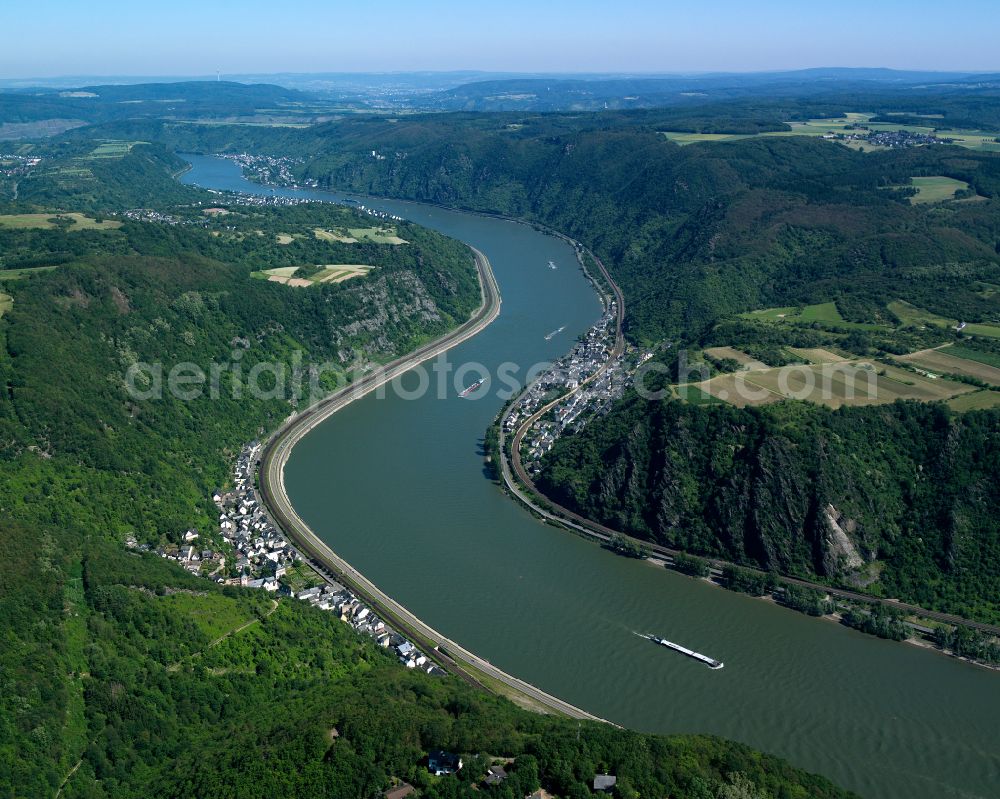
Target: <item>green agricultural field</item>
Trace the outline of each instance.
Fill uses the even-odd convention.
[[[970,186],[966,182],[943,176],[932,176],[928,177],[912,177],[912,184],[917,190],[917,194],[910,199],[913,204],[944,202],[948,200],[954,199],[956,192],[968,190]]]
[[[719,376],[691,387],[700,389],[716,398],[741,407],[767,404],[784,399],[797,399],[824,405],[833,408],[891,403],[897,400],[915,400],[925,402],[944,401],[976,390],[971,386],[953,381],[919,375],[876,361],[855,360],[821,364],[806,364]]]
[[[707,142],[721,142],[752,138],[753,134],[721,134],[662,131],[662,134],[669,140],[681,146],[698,143]]]
[[[0,215],[0,227],[27,229],[27,228],[44,229],[51,229],[64,226],[67,231],[74,231],[88,229],[105,231],[120,228],[122,223],[116,220],[97,220],[79,213],[34,213],[26,214]],[[61,223],[53,220],[63,220]]]
[[[359,240],[349,235],[344,230],[336,231],[317,228],[313,229],[314,236],[318,239],[324,241],[352,244],[357,243]]]
[[[954,374],[974,378],[994,386],[1000,386],[1000,368],[973,360],[968,360],[954,355],[952,349],[947,348],[924,350],[903,356],[900,360],[938,375]]]
[[[945,318],[902,301],[897,301],[889,304],[888,309],[898,317],[904,325],[927,325],[957,329],[959,324],[958,320]],[[1000,326],[978,323],[968,323],[961,329],[965,334],[996,338],[1000,338]]]
[[[952,409],[960,412],[989,409],[991,408],[1000,407],[1000,391],[986,390],[980,390],[950,399],[947,403]]]
[[[975,130],[939,130],[935,134],[941,138],[953,139],[955,144],[970,149],[984,151],[1000,152],[1000,136],[995,132],[991,132]]]
[[[896,301],[888,304],[888,309],[905,325],[924,325],[928,324],[946,327],[957,327],[957,321],[942,317],[903,301]]]
[[[873,132],[893,132],[904,131],[937,136],[944,139],[952,139],[955,145],[974,150],[1000,152],[1000,137],[996,132],[977,130],[936,129],[933,122],[941,117],[934,115],[923,115],[928,121],[928,125],[912,125],[888,122],[871,122],[872,114],[852,112],[842,117],[813,119],[788,123],[791,129],[787,131],[769,131],[756,134],[732,134],[694,133],[678,131],[660,131],[664,136],[677,144],[684,145],[705,142],[724,142],[756,137],[821,136],[828,133],[848,133],[847,126],[860,125]],[[854,149],[877,150],[885,149],[864,141],[838,141],[837,143]]]
[[[773,308],[749,312],[741,315],[745,318],[780,323],[795,323],[804,324],[819,323],[832,327],[847,330],[875,330],[884,329],[883,326],[869,323],[856,323],[845,320],[840,313],[833,301],[809,306]]]
[[[134,146],[147,143],[139,141],[104,141],[88,154],[87,159],[121,158],[128,154]]]
[[[727,404],[722,400],[705,390],[701,387],[693,385],[686,384],[674,387],[673,392],[675,397],[693,405],[714,405]]]
[[[947,352],[956,357],[989,365],[1000,369],[1000,355],[992,352],[987,352],[957,344],[949,346]]]
[[[47,266],[24,268],[0,270],[0,281],[16,280],[28,277],[33,274],[49,271],[58,267],[54,265],[52,266]]]
[[[366,239],[378,244],[401,245],[409,244],[408,242],[398,236],[395,228],[389,227],[384,228],[378,227],[370,227],[368,228],[353,228],[348,231],[350,236],[357,240]]]
[[[801,322],[820,322],[832,324],[840,324],[845,322],[834,301],[810,306],[803,307],[798,317]]]
[[[0,317],[2,317],[6,311],[10,310],[13,304],[13,298],[9,295],[0,292]]]

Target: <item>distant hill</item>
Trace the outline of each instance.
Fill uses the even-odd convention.
[[[223,118],[255,113],[262,110],[279,110],[313,101],[315,96],[301,91],[268,84],[247,84],[225,81],[186,81],[173,83],[156,83],[129,85],[96,85],[62,89],[52,88],[36,89],[0,90],[0,124],[33,122],[51,119],[72,119],[92,123],[139,117],[188,118]]]
[[[999,85],[995,74],[979,75],[972,73],[917,72],[882,69],[820,68],[792,71],[753,73],[722,73],[655,76],[529,76],[472,82],[440,92],[424,101],[426,105],[444,110],[491,111],[548,111],[651,108],[694,104],[752,97],[814,97],[834,93],[883,95],[918,86],[934,94],[949,93]]]

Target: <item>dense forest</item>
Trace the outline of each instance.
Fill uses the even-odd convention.
[[[995,622],[1000,618],[1000,539],[996,521],[1000,509],[995,484],[1000,458],[997,432],[1000,416],[994,411],[958,415],[941,406],[913,403],[831,410],[803,403],[783,403],[767,408],[697,407],[670,400],[652,402],[633,397],[578,434],[560,439],[547,457],[538,486],[556,501],[614,528],[665,545],[786,574],[827,579],[831,582]]]
[[[463,245],[412,225],[395,224],[404,245],[329,240],[314,231],[365,228],[372,219],[332,205],[251,208],[188,188],[164,202],[155,194],[177,164],[155,147],[139,146],[123,158],[99,163],[101,180],[55,170],[42,174],[3,215],[40,213],[43,223],[2,229],[3,288],[14,300],[0,319],[0,557],[0,797],[288,796],[371,797],[404,779],[431,797],[481,796],[518,799],[541,787],[563,797],[588,797],[595,773],[616,772],[619,796],[738,797],[843,797],[829,782],[737,744],[696,736],[658,737],[529,713],[460,681],[407,671],[384,651],[328,614],[300,603],[198,579],[159,557],[125,550],[126,536],[154,544],[175,541],[191,526],[208,535],[218,527],[210,492],[226,482],[238,447],[279,423],[294,407],[286,394],[235,393],[233,372],[226,372],[219,396],[142,398],[126,392],[123,377],[135,362],[242,363],[245,376],[259,363],[292,364],[296,350],[317,361],[374,361],[391,357],[462,322],[480,302],[471,256]],[[360,253],[373,272],[343,284],[293,287],[253,277],[260,269],[325,259],[357,261]],[[121,227],[85,229],[65,213],[111,214],[121,202],[156,212],[158,221],[117,218]],[[458,776],[435,778],[426,771],[426,753],[438,747],[462,753],[467,764]],[[481,777],[494,758],[509,761],[507,782],[486,788]]]
[[[0,700],[0,795],[7,797],[51,796],[61,785],[63,797],[344,797],[376,796],[397,780],[405,780],[429,797],[487,797],[521,799],[542,786],[560,797],[588,797],[594,774],[616,773],[618,797],[669,796],[697,799],[847,799],[849,793],[741,745],[707,737],[643,735],[605,725],[532,714],[451,677],[436,678],[400,667],[392,656],[327,613],[286,598],[275,604],[261,592],[222,587],[192,576],[153,555],[131,554],[96,530],[4,523],[0,546],[6,565],[0,592],[4,645],[0,652],[0,669],[6,688]],[[466,765],[456,777],[429,776],[426,753],[441,748],[462,754]],[[507,762],[508,779],[495,787],[482,784],[486,769],[496,758]]]

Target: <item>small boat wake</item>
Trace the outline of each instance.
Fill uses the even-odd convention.
[[[663,638],[649,634],[645,634],[633,631],[635,635],[677,652],[703,663],[713,670],[718,670],[724,668],[724,663],[667,640]]]
[[[565,330],[565,325],[552,332],[548,334],[544,337],[547,342]]]

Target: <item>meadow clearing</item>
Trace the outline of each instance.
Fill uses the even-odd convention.
[[[917,194],[910,198],[911,203],[916,204],[942,202],[954,199],[956,192],[969,190],[969,186],[966,182],[944,176],[928,176],[926,177],[912,177],[912,184],[917,190]]]
[[[50,229],[64,226],[67,231],[86,230],[101,230],[105,231],[120,228],[122,223],[116,220],[103,219],[99,221],[79,213],[27,213],[19,214],[0,215],[0,227],[27,229],[27,228]]]
[[[47,266],[18,268],[0,270],[0,281],[19,280],[34,274],[52,270],[59,267],[56,265]]]
[[[134,146],[147,143],[148,142],[136,141],[105,140],[100,143],[86,156],[87,160],[108,158],[113,159],[118,159],[123,157],[129,153]]]
[[[352,237],[344,231],[335,231],[318,228],[313,228],[314,235],[318,240],[350,244],[358,243],[358,239]]]
[[[854,330],[870,331],[889,330],[892,326],[873,323],[853,322],[844,319],[833,301],[806,306],[792,306],[763,309],[747,312],[740,316],[745,319],[781,324],[806,324],[819,323],[828,328],[847,331]],[[886,309],[897,318],[900,326],[922,326],[929,325],[958,330],[961,321],[941,316],[898,299],[887,304]],[[967,335],[1000,338],[1000,324],[968,322],[961,329]]]
[[[821,323],[831,327],[849,330],[875,330],[884,327],[873,323],[858,323],[845,320],[839,311],[835,303],[831,302],[805,306],[795,306],[765,309],[750,312],[742,314],[743,318],[780,323],[800,323],[804,324]]]
[[[352,228],[332,230],[317,228],[312,230],[317,239],[334,242],[353,244],[365,240],[378,244],[403,245],[410,243],[398,236],[395,227],[370,227],[366,228]]]
[[[948,400],[947,405],[955,411],[963,412],[1000,407],[1000,391],[988,390],[980,390],[974,392],[962,395]]]
[[[189,621],[211,640],[215,640],[255,618],[247,609],[231,599],[222,595],[174,593],[158,598],[157,601],[169,606]]]
[[[899,318],[903,325],[930,325],[958,329],[959,321],[955,319],[949,319],[917,307],[903,301],[896,301],[888,304],[888,309]],[[982,323],[967,323],[961,330],[968,335],[977,335],[995,338],[1000,338],[1000,326]]]

